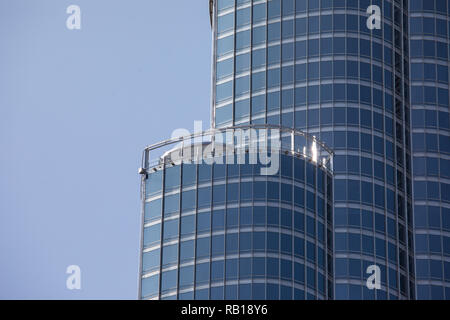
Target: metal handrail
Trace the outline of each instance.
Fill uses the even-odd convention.
[[[324,151],[328,154],[327,158],[327,162],[331,162],[335,152],[314,136],[312,136],[300,130],[275,125],[265,124],[250,124],[248,125],[242,125],[219,128],[212,128],[204,131],[193,133],[189,135],[167,139],[157,143],[145,147],[142,158],[142,168],[148,169],[150,164],[149,153],[154,150],[177,143],[183,143],[183,147],[185,147],[184,142],[188,141],[189,142],[197,138],[212,137],[212,138],[220,134],[230,132],[234,132],[237,130],[260,129],[271,130],[277,130],[280,134],[280,138],[282,138],[284,133],[292,137],[290,149],[284,149],[280,145],[280,150],[285,151],[290,151],[295,154],[299,155],[301,154],[306,158],[310,158],[304,153],[297,152],[294,150],[295,138],[296,136],[305,138],[306,142],[315,143],[320,151]],[[188,146],[193,146],[193,143],[185,145]],[[331,167],[326,169],[333,171]]]

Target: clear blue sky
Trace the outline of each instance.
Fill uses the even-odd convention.
[[[1,0],[0,5],[0,294],[1,299],[137,299],[140,219],[139,178],[137,172],[143,147],[169,137],[175,128],[193,129],[193,120],[203,120],[205,129],[209,125],[211,77],[211,35],[207,0]],[[82,291],[66,290],[66,267],[73,264],[80,265],[82,273]],[[71,3],[81,7],[81,30],[67,30],[66,25],[66,9]]]

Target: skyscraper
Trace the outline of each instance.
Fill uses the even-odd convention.
[[[335,178],[334,211],[335,245],[335,293],[337,299],[413,298],[414,264],[412,245],[411,176],[409,136],[408,43],[407,1],[372,1],[382,9],[381,29],[370,30],[367,25],[369,1],[328,1],[308,0],[236,1],[218,0],[216,9],[215,42],[216,51],[214,118],[215,126],[248,123],[270,123],[299,129],[318,137],[335,151],[334,164]],[[367,267],[374,264],[381,268],[381,289],[376,291],[366,288]]]
[[[192,136],[155,145],[145,149],[143,165],[143,240],[141,298],[256,299],[399,299],[450,298],[450,198],[449,85],[449,4],[444,0],[210,0],[210,9],[213,34],[213,63],[212,130],[199,136],[222,135],[228,130],[274,129],[280,133],[280,170],[275,175],[261,176],[258,172],[260,165],[187,163],[173,160],[172,155],[183,153],[185,143],[195,149]],[[183,143],[163,155],[154,163],[149,162],[149,154],[174,142]],[[379,267],[380,289],[368,288],[367,281],[372,266]],[[236,151],[225,150],[219,157],[236,157]],[[320,149],[313,155],[312,142]],[[251,149],[243,147],[248,159]]]
[[[417,299],[450,299],[450,175],[449,102],[449,18],[450,7],[448,1],[421,1],[411,0],[410,5],[410,35],[412,134],[413,178],[414,204],[416,274]]]
[[[144,152],[142,196],[144,203],[141,284],[140,298],[147,299],[331,299],[333,293],[332,244],[332,180],[331,161],[332,153],[313,138],[295,130],[260,125],[256,126],[215,129],[168,141],[148,147]],[[276,165],[273,172],[263,174],[265,166],[251,160],[256,155],[248,145],[227,143],[227,148],[218,148],[218,137],[228,134],[235,137],[242,134],[265,134],[266,127],[273,134],[288,138],[278,149],[271,148],[271,162]],[[177,145],[163,154],[162,148]],[[211,143],[216,144],[215,148],[209,148]]]

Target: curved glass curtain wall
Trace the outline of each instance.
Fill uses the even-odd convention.
[[[213,123],[218,127],[250,123],[254,124],[265,123],[293,127],[315,135],[335,151],[335,298],[340,299],[384,299],[415,298],[412,218],[409,91],[408,0],[391,0],[281,0],[216,0],[213,25],[215,38],[214,63]],[[366,288],[366,267],[374,263],[382,270],[382,288],[375,291]],[[372,4],[380,6],[382,13],[382,29],[370,31],[366,26],[367,16],[366,9]]]
[[[224,158],[216,157],[214,164],[174,161],[166,154],[156,162],[148,161],[148,151],[144,152],[145,173],[143,177],[143,194],[144,204],[141,283],[141,299],[329,299],[333,296],[332,223],[332,171],[302,153],[289,152],[289,148],[278,155],[280,166],[277,174],[266,176],[260,174],[261,164],[249,164],[250,153],[245,153],[245,164],[229,164],[230,157],[237,163],[237,154],[231,153]],[[220,158],[224,164],[218,163]]]
[[[447,0],[426,1],[420,0],[410,0],[410,19],[411,95],[414,186],[415,245],[417,284],[417,299],[450,299],[450,144],[449,105],[449,23],[450,6]]]

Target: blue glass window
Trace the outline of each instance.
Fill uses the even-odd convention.
[[[178,254],[178,244],[173,244],[175,245],[164,246],[163,249],[163,260],[162,258],[163,265],[175,263],[177,262]]]
[[[155,225],[148,227],[144,229],[144,245],[147,246],[154,244],[160,241],[161,233],[161,224],[155,224]]]

